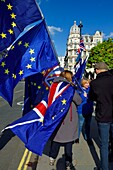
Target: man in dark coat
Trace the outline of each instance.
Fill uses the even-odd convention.
[[[98,62],[100,63],[95,64],[95,71],[97,75],[96,79],[91,82],[90,87],[90,98],[94,101],[96,101],[96,117],[98,128],[100,140],[100,157],[101,161],[100,165],[102,170],[108,170],[108,149],[109,143],[110,129],[111,131],[112,141],[113,139],[113,77],[111,74],[108,70],[108,66],[103,62]]]

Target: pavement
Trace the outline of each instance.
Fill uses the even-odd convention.
[[[97,170],[97,166],[98,168],[100,163],[99,158],[99,141],[97,127],[96,120],[95,122],[95,118],[93,115],[91,126],[91,134],[93,142],[93,145],[89,145],[89,147],[86,141],[85,141],[82,134],[81,133],[80,140],[79,144],[76,144],[76,142],[73,146],[73,163],[74,167],[73,170]],[[63,147],[61,147],[59,153],[55,162],[54,166],[50,166],[49,163],[49,156],[50,141],[48,141],[48,143],[46,145],[42,156],[38,158],[38,162],[37,165],[36,170],[65,170],[65,166],[64,152]],[[113,162],[109,164],[109,170],[113,170]]]

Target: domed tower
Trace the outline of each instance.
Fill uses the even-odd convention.
[[[66,51],[66,55],[64,60],[65,62],[64,68],[67,69],[68,69],[74,73],[75,71],[74,67],[76,63],[76,59],[78,55],[77,56],[77,51],[79,47],[80,43],[81,31],[81,29],[83,26],[81,22],[80,23],[78,26],[76,23],[76,21],[74,21],[74,25],[70,28],[70,32],[68,37],[66,47],[67,45]],[[98,44],[98,42],[102,43],[103,39],[102,32],[98,31],[96,31],[94,35],[90,35],[88,34],[82,35],[83,40],[84,42],[85,50],[82,51],[81,56],[81,57],[85,58],[87,56],[88,58],[91,48],[92,48]]]
[[[75,65],[75,61],[77,57],[77,52],[76,54],[78,47],[79,49],[80,39],[80,29],[78,25],[76,25],[76,21],[74,21],[74,25],[70,28],[70,32],[67,40],[67,45],[66,43],[67,47],[67,51],[66,56],[68,59],[68,69],[72,71],[73,71],[74,67],[73,66]]]

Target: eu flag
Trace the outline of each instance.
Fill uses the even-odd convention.
[[[35,102],[37,97],[38,97],[37,105],[42,99],[42,91],[43,87],[42,86],[43,79],[43,75],[42,73],[38,73],[33,75],[32,75],[25,78],[25,84],[24,101],[23,110],[22,108],[23,112],[23,116],[24,115],[30,111],[36,104],[36,102]],[[37,96],[37,92],[39,92],[38,96]]]
[[[53,83],[51,86],[50,91],[48,97],[48,99],[46,98],[39,103],[36,107],[24,116],[11,124],[7,127],[4,129],[8,129],[10,128],[24,143],[26,148],[27,148],[31,151],[39,155],[42,155],[44,147],[50,137],[56,128],[63,119],[65,116],[70,106],[75,90],[74,86],[72,86],[69,84],[65,82],[62,82],[58,83]]]
[[[42,19],[42,16],[40,11],[38,5],[37,5],[35,0],[25,0],[27,1],[21,0],[1,0],[0,3],[0,51],[2,51],[11,45],[22,31],[23,31],[25,27],[32,23],[41,19]]]
[[[12,105],[13,95],[13,90],[14,88],[20,80],[31,75],[38,73],[53,67],[54,66],[58,65],[59,62],[57,58],[56,53],[53,47],[47,28],[46,24],[44,20],[43,19],[40,23],[32,28],[16,41],[11,48],[6,56],[1,60],[0,65],[0,94],[4,99],[8,101],[10,105]]]
[[[51,85],[55,77],[58,77],[60,74],[62,70],[63,72],[63,68],[62,68],[58,65],[59,66],[55,66],[42,72],[43,73],[38,73],[30,76],[25,79],[25,95],[24,99],[23,114],[24,116],[27,113],[42,100],[44,96],[47,96]]]

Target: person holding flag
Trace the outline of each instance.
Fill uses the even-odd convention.
[[[83,135],[85,140],[87,141],[88,145],[94,144],[92,142],[92,141],[90,133],[90,128],[92,116],[93,110],[93,103],[89,98],[90,82],[91,80],[86,78],[82,78],[81,83],[81,88],[82,89],[78,90],[78,92],[80,95],[82,99],[82,103],[77,107],[78,112],[79,126],[79,135],[78,135],[80,139],[80,135],[83,129]]]
[[[67,113],[65,117],[64,117],[59,125],[54,132],[52,136],[52,140],[51,144],[50,153],[49,151],[50,163],[48,163],[52,166],[54,165],[56,157],[57,157],[60,147],[61,146],[63,145],[65,149],[65,166],[68,170],[73,168],[72,159],[72,146],[74,142],[78,137],[78,121],[77,106],[81,104],[82,100],[80,96],[79,95],[75,89],[74,95],[69,109],[68,111],[67,109]],[[54,80],[54,83],[60,82],[59,83],[63,82],[67,82],[73,86],[77,87],[72,83],[72,77],[73,75],[71,71],[65,70],[64,70],[59,77]]]
[[[13,122],[9,125],[3,129],[0,138],[0,149],[1,149],[8,143],[10,139],[16,135],[17,136],[22,140],[25,145],[26,149],[27,148],[34,153],[38,155],[42,156],[43,151],[45,145],[55,130],[66,115],[68,111],[73,98],[74,92],[76,96],[76,98],[75,102],[79,105],[80,104],[82,100],[75,90],[75,86],[72,82],[72,73],[69,71],[65,71],[60,74],[65,76],[62,80],[61,82],[60,77],[58,77],[58,81],[53,83],[52,84],[50,88],[48,96],[45,96],[39,104],[37,105],[29,112],[22,117]],[[70,140],[68,141],[73,141],[76,139],[75,134],[77,131],[78,123],[75,127],[75,120],[71,110],[70,119],[70,124],[72,120],[72,126],[75,129]],[[75,114],[75,109],[74,112]],[[70,146],[73,144],[69,145]]]

